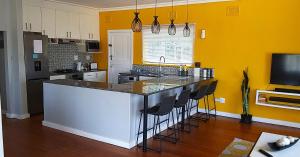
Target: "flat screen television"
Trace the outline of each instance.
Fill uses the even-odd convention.
[[[300,86],[300,54],[272,54],[272,59],[271,72],[270,83],[272,84],[289,85]]]

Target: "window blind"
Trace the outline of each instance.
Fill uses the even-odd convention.
[[[193,54],[194,48],[193,50],[194,42],[194,25],[190,25],[191,33],[190,37],[184,37],[183,34],[183,30],[184,26],[182,25],[176,25],[176,29],[177,31],[176,35],[172,36],[171,37],[168,33],[168,26],[162,26],[159,34],[152,34],[151,29],[152,28],[143,28],[142,34],[143,38],[143,62],[146,63],[159,63],[159,60],[160,56],[164,56],[166,59],[166,64],[182,64],[191,65],[193,62]]]

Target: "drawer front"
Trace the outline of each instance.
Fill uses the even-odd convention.
[[[95,72],[88,72],[83,74],[85,75],[83,76],[85,81],[85,79],[91,79],[95,78],[93,79],[97,78],[97,73]]]
[[[55,80],[62,79],[66,79],[66,75],[56,75],[54,76],[50,76],[50,80]]]

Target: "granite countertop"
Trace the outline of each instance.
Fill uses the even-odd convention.
[[[63,75],[79,74],[84,73],[93,72],[104,71],[108,71],[105,69],[95,69],[95,70],[81,71],[76,71],[68,73],[60,73],[50,72],[50,76]]]
[[[43,82],[46,83],[62,85],[78,87],[95,89],[112,91],[142,95],[150,95],[167,90],[173,89],[201,82],[205,84],[210,82],[215,79],[197,77],[187,76],[189,77],[172,76],[168,76],[166,77],[156,78],[154,79],[141,81],[133,82],[122,84],[114,84],[102,82],[93,82],[77,80],[55,80],[47,81]]]

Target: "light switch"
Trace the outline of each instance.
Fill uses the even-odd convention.
[[[77,61],[78,59],[78,55],[74,55],[74,61]]]
[[[201,39],[205,39],[206,37],[206,31],[207,30],[203,29],[201,31]]]

